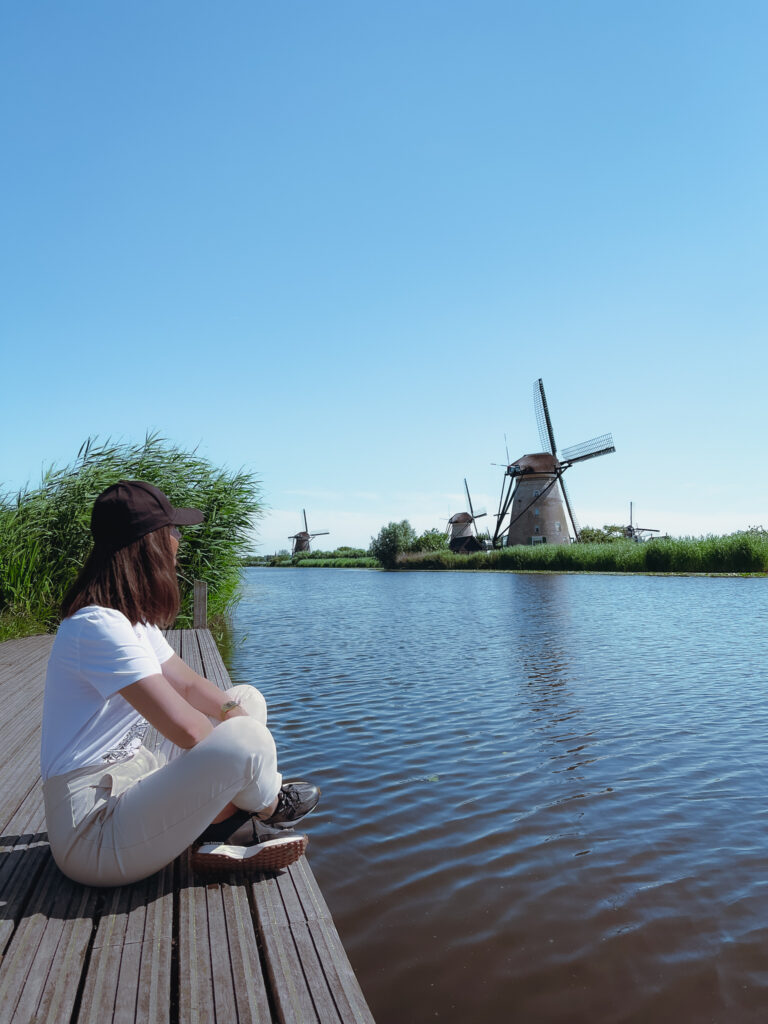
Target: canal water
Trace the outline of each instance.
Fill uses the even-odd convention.
[[[765,658],[768,585],[763,579],[256,569],[244,573],[244,596],[236,614],[232,676],[264,690],[285,776],[310,778],[323,788],[322,806],[306,823],[312,865],[378,1024],[487,1024],[577,1022],[762,1022],[768,1019],[768,683]]]

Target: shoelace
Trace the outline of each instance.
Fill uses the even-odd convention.
[[[278,805],[273,816],[287,812],[292,816],[299,809],[300,799],[298,791],[293,787],[287,787],[280,790],[278,797]]]

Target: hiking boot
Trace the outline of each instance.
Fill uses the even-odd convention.
[[[301,820],[316,807],[320,797],[320,789],[311,783],[301,780],[294,780],[283,784],[279,792],[276,810],[269,817],[259,819],[260,823],[270,828],[285,829],[291,828]]]
[[[308,836],[294,833],[275,836],[264,835],[255,843],[247,846],[213,842],[194,846],[191,855],[191,867],[198,874],[204,876],[215,876],[225,874],[233,874],[244,876],[270,871],[276,871],[286,867],[298,860],[305,852],[308,842]]]

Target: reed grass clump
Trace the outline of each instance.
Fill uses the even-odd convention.
[[[241,559],[252,543],[251,530],[262,513],[260,485],[251,473],[220,470],[193,451],[187,452],[153,434],[137,445],[87,440],[70,466],[48,469],[38,487],[0,496],[0,639],[53,630],[59,622],[59,605],[66,590],[81,567],[91,547],[90,516],[94,499],[102,490],[121,479],[141,479],[162,488],[174,505],[199,507],[206,517],[200,526],[183,528],[178,563],[182,603],[177,628],[191,626],[193,579],[204,580],[208,585],[208,610],[212,623],[225,618],[239,595]]]
[[[690,573],[768,573],[768,534],[756,529],[724,536],[716,536],[655,539],[646,543],[635,543],[630,540],[616,540],[609,543],[593,543],[566,545],[515,546],[463,555],[447,550],[400,556],[397,569],[427,569],[536,571]]]

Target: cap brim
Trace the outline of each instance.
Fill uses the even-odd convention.
[[[204,515],[202,511],[194,508],[174,508],[172,511],[172,518],[171,520],[174,525],[194,525],[204,522]]]

